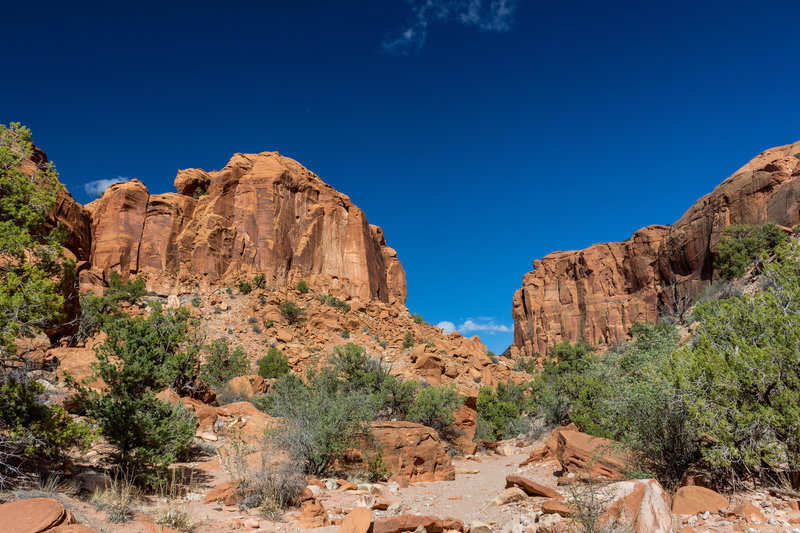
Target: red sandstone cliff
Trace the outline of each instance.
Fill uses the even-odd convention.
[[[113,269],[125,277],[142,274],[150,290],[165,294],[176,294],[214,285],[230,284],[263,272],[269,286],[284,286],[305,279],[311,286],[362,299],[404,304],[406,296],[405,274],[394,250],[386,245],[381,228],[369,224],[363,212],[345,195],[338,192],[294,160],[269,152],[260,154],[235,154],[224,169],[214,172],[192,169],[180,171],[174,181],[178,193],[150,195],[144,184],[136,180],[114,185],[99,199],[83,207],[66,197],[59,201],[56,217],[69,229],[71,251],[81,260],[80,279],[83,290],[100,285]],[[194,196],[201,188],[206,194]]]
[[[623,242],[595,244],[584,250],[552,253],[534,263],[534,270],[524,275],[522,286],[513,296],[514,342],[508,351],[512,356],[544,353],[557,342],[584,338],[594,344],[613,343],[624,339],[630,326],[636,321],[656,321],[661,310],[692,300],[715,279],[713,263],[717,242],[726,226],[737,223],[755,224],[769,222],[791,227],[800,221],[800,160],[794,154],[800,153],[800,142],[764,151],[698,201],[672,226],[650,226],[640,229],[629,239]]]

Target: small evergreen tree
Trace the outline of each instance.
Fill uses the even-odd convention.
[[[266,355],[258,360],[258,375],[264,378],[277,378],[289,372],[288,358],[284,355],[282,351],[274,347],[270,347]]]
[[[201,375],[203,379],[213,387],[218,387],[235,377],[248,374],[250,367],[246,354],[241,346],[237,347],[231,352],[230,348],[226,339],[220,338],[215,340],[207,347],[209,354],[201,368]]]

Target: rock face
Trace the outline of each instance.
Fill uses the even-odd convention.
[[[91,228],[89,255],[80,257],[92,266],[81,275],[83,287],[90,287],[105,279],[112,270],[120,271],[123,278],[142,273],[150,290],[171,294],[181,287],[207,286],[234,282],[240,278],[263,273],[269,286],[293,284],[302,279],[319,289],[335,289],[338,293],[362,299],[404,303],[406,297],[405,274],[395,251],[386,245],[381,229],[368,223],[364,214],[346,195],[339,193],[297,162],[273,152],[258,154],[235,154],[223,170],[208,173],[198,169],[181,170],[174,181],[178,193],[151,195],[143,183],[137,180],[114,185],[99,199],[86,206]],[[85,237],[77,248],[87,250]]]
[[[31,498],[0,505],[0,522],[3,526],[2,530],[7,533],[39,533],[63,524],[66,525],[74,523],[74,519],[69,511],[65,510],[59,502],[50,498]]]
[[[453,480],[455,476],[455,470],[451,462],[445,446],[440,440],[435,430],[417,423],[407,422],[387,421],[387,422],[372,422],[373,435],[381,450],[383,460],[387,467],[393,475],[403,477],[410,481],[434,481]]]
[[[717,242],[728,225],[738,223],[754,224],[772,222],[791,227],[800,221],[800,159],[793,156],[800,151],[799,143],[766,150],[697,202],[672,226],[649,226],[639,230],[628,240],[621,242],[596,244],[584,250],[552,253],[534,263],[534,269],[523,277],[522,287],[515,292],[513,300],[514,342],[509,351],[511,356],[545,353],[554,345],[564,340],[573,341],[583,338],[594,344],[614,343],[624,339],[630,326],[637,321],[655,321],[662,310],[679,311],[685,302],[691,301],[715,279],[713,265]]]

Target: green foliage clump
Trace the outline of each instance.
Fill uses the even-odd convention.
[[[289,300],[282,301],[278,307],[280,312],[289,324],[295,324],[305,320],[305,310],[303,309],[293,302]]]
[[[240,293],[246,295],[252,292],[252,287],[251,283],[244,281],[240,281],[238,284],[238,289]]]
[[[369,423],[376,416],[377,408],[373,395],[348,385],[329,364],[318,373],[311,373],[305,382],[294,374],[286,374],[277,380],[268,396],[258,405],[273,416],[282,418],[281,426],[272,428],[268,435],[272,443],[288,452],[293,462],[301,467],[306,474],[324,476],[337,460],[341,459],[347,451],[371,439]]]
[[[193,196],[194,199],[198,199],[202,197],[203,196],[208,195],[208,192],[201,186],[194,190]]]
[[[536,354],[532,357],[519,356],[515,361],[513,371],[524,372],[531,374],[535,374],[538,368],[537,365],[536,360],[542,356],[540,354]]]
[[[302,280],[300,281],[299,281],[296,287],[297,291],[301,293],[302,294],[306,294],[309,292],[309,288],[307,283],[303,280]]]
[[[258,367],[258,375],[264,378],[277,378],[289,372],[288,359],[283,353],[283,352],[275,347],[270,347],[266,355],[259,359],[257,363]]]
[[[717,244],[717,254],[715,266],[719,271],[720,277],[728,280],[741,277],[753,264],[770,253],[779,245],[787,241],[789,237],[778,227],[773,222],[762,225],[748,225],[740,224],[728,226]]]
[[[253,284],[256,288],[263,289],[265,288],[266,284],[266,279],[264,273],[260,273],[255,276],[253,280]]]
[[[409,409],[407,419],[413,422],[417,422],[434,429],[441,435],[447,437],[445,430],[453,424],[453,411],[463,404],[464,398],[453,384],[448,385],[432,386],[421,389]]]
[[[776,260],[764,266],[766,288],[752,295],[744,294],[736,297],[700,305],[695,311],[695,317],[699,322],[693,346],[685,346],[675,352],[673,366],[678,386],[692,392],[687,398],[690,413],[697,421],[699,434],[706,436],[702,454],[711,463],[733,474],[751,473],[785,464],[792,470],[800,468],[800,434],[797,423],[800,412],[800,379],[798,351],[800,344],[800,248],[795,241],[776,248]]]
[[[415,324],[423,324],[424,320],[422,316],[418,313],[414,313],[412,316],[412,319]]]
[[[201,375],[203,379],[213,387],[217,388],[224,384],[235,377],[248,374],[250,369],[249,363],[244,349],[240,346],[231,351],[227,340],[222,337],[213,341],[207,348],[209,354],[201,368]]]
[[[349,304],[342,300],[328,293],[323,294],[319,294],[317,297],[321,302],[330,306],[345,313],[349,312],[351,308]]]
[[[94,438],[89,427],[73,420],[61,406],[47,406],[43,399],[44,387],[39,383],[29,379],[21,373],[7,373],[0,385],[0,430],[6,434],[9,442],[18,444],[25,454],[53,460],[60,458],[64,451],[75,445],[86,450]]]
[[[523,415],[527,408],[528,401],[525,391],[525,387],[511,383],[505,384],[501,382],[497,384],[496,390],[489,387],[482,387],[479,391],[476,406],[479,427],[483,428],[479,438],[495,441],[514,437],[529,430],[530,424],[528,418]]]
[[[74,278],[74,262],[65,259],[62,244],[65,236],[59,228],[48,228],[47,217],[55,206],[57,193],[63,189],[54,167],[48,163],[33,163],[34,149],[30,139],[31,131],[18,123],[11,123],[8,127],[0,123],[0,256],[2,260],[0,271],[0,365],[5,366],[16,354],[14,339],[20,337],[30,337],[63,319],[64,289]]]
[[[407,349],[413,347],[414,345],[415,340],[413,335],[410,331],[405,334],[404,339],[402,346],[403,349]]]
[[[90,389],[70,379],[71,385],[77,389],[77,397],[89,416],[96,420],[103,435],[117,450],[112,459],[124,471],[145,485],[152,485],[170,464],[185,454],[191,444],[196,425],[196,416],[180,404],[169,404],[156,399],[156,393],[173,384],[185,380],[188,373],[196,369],[197,351],[191,346],[186,346],[190,323],[188,310],[182,308],[164,311],[158,303],[151,305],[151,314],[146,317],[118,317],[104,321],[103,330],[107,335],[106,341],[96,349],[95,377],[101,378],[107,387],[100,391]]]
[[[531,390],[533,399],[539,410],[540,414],[544,416],[547,423],[551,425],[557,425],[570,421],[570,412],[573,404],[592,378],[587,372],[593,360],[594,349],[582,340],[572,345],[566,342],[554,346],[548,357],[544,360],[542,372],[531,381]]]
[[[81,315],[78,329],[74,341],[82,342],[99,332],[102,327],[104,320],[121,318],[122,314],[121,303],[137,304],[146,293],[145,284],[141,276],[137,276],[134,280],[123,281],[118,272],[112,271],[109,275],[107,287],[102,295],[98,296],[91,292],[82,295],[80,299]]]

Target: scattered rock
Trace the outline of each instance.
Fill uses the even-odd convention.
[[[324,507],[320,501],[316,499],[310,499],[301,503],[300,508],[300,512],[296,521],[297,526],[304,529],[308,529],[320,527],[324,527],[330,525],[330,521]]]
[[[554,489],[545,486],[523,477],[515,475],[510,475],[506,477],[506,486],[507,488],[515,486],[520,488],[527,494],[531,496],[542,497],[554,499],[563,499],[560,493]]]
[[[527,500],[527,494],[521,489],[517,487],[511,487],[503,490],[489,503],[489,507],[500,506],[513,502]]]
[[[51,498],[30,498],[0,505],[0,521],[3,533],[39,533],[63,524],[68,525],[74,521],[71,516],[58,501]]]
[[[543,514],[557,514],[564,517],[569,517],[573,515],[574,511],[559,501],[550,499],[552,500],[547,500],[542,503],[541,507]]]

